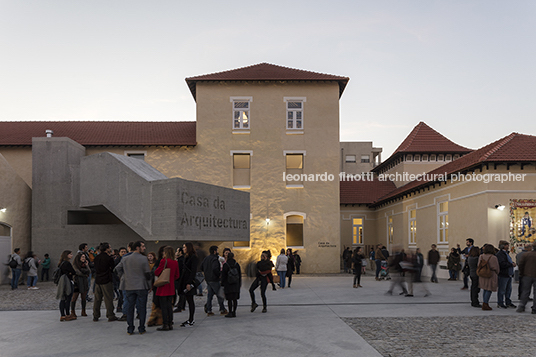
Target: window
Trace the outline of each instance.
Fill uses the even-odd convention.
[[[390,217],[388,219],[388,224],[387,228],[388,232],[388,240],[389,244],[393,244],[393,232],[394,234],[393,225],[393,219],[394,218]]]
[[[143,161],[145,160],[146,152],[147,151],[125,151],[124,154],[125,155],[129,157],[138,159]]]
[[[288,215],[286,218],[286,245],[293,247],[303,247],[303,227],[304,217],[300,215]]]
[[[430,161],[436,161],[436,156],[437,155],[434,154],[430,155]]]
[[[411,155],[406,155],[406,161],[413,161],[413,156]]]
[[[233,130],[250,130],[250,104],[252,101],[252,97],[231,97],[232,106],[233,110]]]
[[[445,160],[447,161],[451,161],[452,160],[452,156],[449,154],[448,156],[447,154]]]
[[[285,97],[284,100],[286,104],[286,126],[287,130],[303,130],[304,125],[303,124],[303,119],[304,119],[303,115],[304,103],[306,102],[306,98],[302,97],[296,98],[289,97]]]
[[[428,161],[428,155],[426,154],[425,153],[422,157],[422,161]]]
[[[414,209],[409,211],[409,244],[416,244],[416,210]]]
[[[362,244],[363,244],[363,218],[353,218],[352,220],[353,228],[352,226],[353,240],[353,245]]]
[[[415,155],[415,161],[420,161],[420,155]]]
[[[356,161],[356,155],[346,155],[346,157],[345,161],[348,163],[355,163]]]
[[[438,161],[443,161],[444,159],[444,155],[440,154],[438,156]]]
[[[251,184],[250,182],[250,178],[251,158],[252,152],[240,152],[230,151],[233,159],[233,188],[250,188]]]
[[[285,175],[285,179],[287,187],[292,188],[303,188],[303,182],[302,177],[303,173],[304,161],[305,152],[284,152],[285,156],[285,162],[286,168]]]
[[[448,225],[449,227],[448,218],[448,201],[446,201],[438,204],[438,243],[448,243]]]
[[[249,248],[250,246],[250,242],[248,241],[234,241],[233,243],[233,247],[238,248]]]
[[[361,158],[361,163],[370,163],[370,156],[368,155],[362,155]]]

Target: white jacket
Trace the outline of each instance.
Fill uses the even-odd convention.
[[[285,271],[286,273],[287,269],[288,257],[286,256],[287,255],[281,254],[277,257],[276,264],[276,271]]]

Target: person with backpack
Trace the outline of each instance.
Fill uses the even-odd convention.
[[[40,289],[36,285],[38,278],[38,274],[37,272],[38,268],[36,259],[32,251],[28,251],[28,252],[23,264],[23,270],[27,272],[27,286],[29,290],[35,290]]]
[[[500,269],[497,257],[495,255],[495,249],[493,245],[489,244],[485,244],[483,247],[483,254],[479,257],[477,269],[477,274],[479,277],[479,287],[483,290],[483,299],[482,310],[493,310],[489,305],[489,301],[492,293],[498,291],[498,274]]]
[[[221,285],[224,287],[224,291],[225,297],[228,302],[228,313],[224,316],[230,318],[236,317],[237,302],[240,297],[241,279],[241,269],[239,264],[235,261],[234,257],[234,253],[229,251],[227,255],[227,261],[223,265],[221,281]]]
[[[217,246],[211,246],[209,249],[210,254],[203,261],[201,265],[201,270],[204,274],[205,280],[207,284],[207,300],[205,306],[205,311],[208,316],[214,316],[212,309],[212,302],[214,295],[216,296],[218,301],[220,314],[225,316],[229,312],[225,309],[223,297],[219,293],[221,285],[220,280],[221,276],[221,272]]]
[[[14,290],[18,288],[18,283],[21,275],[22,269],[22,262],[21,258],[19,254],[20,252],[20,248],[15,248],[13,253],[10,258],[10,262],[8,264],[12,270],[11,289]]]

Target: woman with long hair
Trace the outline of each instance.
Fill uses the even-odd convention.
[[[82,307],[81,316],[87,316],[86,309],[86,299],[88,291],[88,278],[90,273],[89,264],[86,257],[85,253],[79,252],[74,260],[73,267],[76,273],[74,277],[74,291],[73,296],[71,302],[71,316],[76,317],[75,309],[77,300],[80,295],[81,298],[81,303]]]
[[[73,286],[72,282],[73,278],[76,273],[70,261],[73,255],[71,250],[66,250],[62,252],[58,265],[61,275],[57,290],[57,298],[60,299],[59,308],[61,316],[59,321],[68,321],[75,320],[77,317],[70,315],[70,303],[72,299],[73,293]]]
[[[153,300],[150,317],[147,322],[147,326],[151,327],[152,326],[159,326],[163,324],[162,312],[160,307],[160,303],[159,299],[156,295],[156,287],[152,287],[153,296]],[[159,248],[157,258],[151,270],[152,274],[154,278],[154,273],[158,267],[160,262],[163,258],[164,250],[166,246],[164,245]]]
[[[234,253],[228,252],[226,261],[223,266],[222,272],[221,283],[224,288],[224,294],[227,301],[228,299],[228,309],[229,313],[225,317],[231,318],[236,317],[237,301],[240,297],[241,277],[241,272],[240,265],[235,261],[234,257]]]
[[[180,325],[182,327],[193,326],[195,322],[194,318],[195,308],[194,296],[196,293],[196,288],[195,279],[197,271],[198,259],[196,252],[191,242],[188,242],[183,245],[183,250],[185,255],[184,266],[184,273],[181,278],[180,288],[179,291],[183,294],[185,294],[189,309],[189,319],[184,322]]]
[[[282,248],[279,255],[276,260],[276,266],[275,264],[276,271],[280,278],[280,285],[281,289],[285,289],[285,283],[287,268],[288,258],[285,254],[285,250],[286,249]]]
[[[353,288],[357,288],[362,287],[360,284],[361,277],[362,271],[362,260],[366,258],[364,256],[362,253],[362,247],[358,247],[354,250],[352,258],[352,262],[354,266],[354,271]]]
[[[152,252],[149,252],[147,255],[148,260],[150,269],[152,271],[154,266],[155,266],[157,258],[156,257],[156,253]]]
[[[174,249],[170,246],[166,246],[163,251],[163,258],[160,262],[158,267],[155,272],[155,276],[160,276],[165,269],[170,269],[170,280],[167,284],[157,287],[156,294],[160,302],[160,307],[162,311],[163,321],[163,326],[157,329],[159,331],[167,331],[173,329],[173,305],[172,300],[175,295],[175,280],[179,278],[179,270],[177,261],[175,259]]]
[[[491,272],[491,277],[485,277],[479,276],[479,288],[483,289],[483,299],[482,310],[491,310],[493,309],[489,306],[489,302],[492,292],[497,291],[498,287],[498,274],[500,269],[497,257],[495,255],[495,249],[493,245],[489,244],[485,244],[483,247],[483,254],[479,257],[477,266],[480,266],[482,261],[487,263]]]
[[[451,248],[451,252],[450,253],[447,257],[447,267],[449,271],[449,279],[447,280],[457,280],[458,278],[458,273],[461,267],[460,264],[460,256],[456,250],[455,248]]]
[[[478,262],[480,254],[480,250],[478,246],[473,246],[469,252],[469,256],[467,259],[467,263],[470,271],[471,287],[470,292],[471,302],[471,306],[476,307],[483,307],[479,302],[479,294],[480,290],[479,285],[479,278],[477,274],[477,270]]]

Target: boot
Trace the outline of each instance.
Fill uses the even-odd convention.
[[[155,329],[158,331],[169,331],[170,329],[168,325],[163,325],[162,327]]]
[[[86,317],[87,317],[87,314],[85,308],[83,308],[81,314],[81,316]]]
[[[482,310],[492,310],[492,309],[489,305],[488,303],[483,303],[482,306]]]

